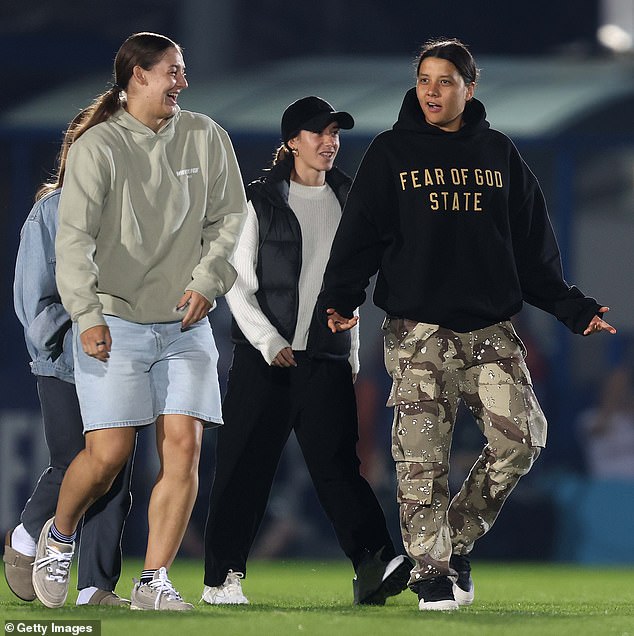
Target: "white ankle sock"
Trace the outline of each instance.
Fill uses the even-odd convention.
[[[36,553],[37,542],[31,537],[22,524],[19,524],[14,530],[11,537],[11,547],[17,551],[27,556],[34,557]]]
[[[93,595],[99,588],[92,586],[79,590],[78,599],[77,597],[76,605],[83,605],[88,603],[90,599]]]

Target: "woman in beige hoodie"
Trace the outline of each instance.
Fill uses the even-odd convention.
[[[155,423],[160,470],[150,498],[148,543],[142,579],[132,588],[132,609],[190,610],[166,576],[178,550],[191,513],[198,486],[197,471],[203,427],[222,424],[216,366],[217,354],[207,315],[217,297],[228,290],[237,276],[229,261],[247,209],[241,178],[228,134],[207,116],[179,110],[178,95],[188,86],[181,48],[169,38],[149,32],[129,36],[116,55],[113,87],[96,100],[69,153],[60,206],[60,221],[56,244],[57,282],[63,304],[73,320],[76,383],[85,429],[86,446],[69,467],[62,485],[56,514],[42,529],[32,579],[38,599],[51,608],[65,603],[76,528],[87,507],[110,488],[112,481],[132,452],[137,428]]]

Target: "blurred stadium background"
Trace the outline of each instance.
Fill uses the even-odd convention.
[[[477,554],[485,558],[569,561],[584,563],[634,563],[634,401],[632,384],[634,320],[632,239],[634,232],[634,0],[535,0],[531,3],[453,1],[443,3],[361,0],[286,3],[281,0],[180,0],[112,0],[106,4],[70,0],[4,0],[0,8],[0,43],[5,53],[5,98],[0,101],[0,490],[0,529],[11,528],[47,460],[35,390],[20,326],[12,310],[13,266],[21,227],[37,187],[51,173],[65,124],[109,84],[113,57],[125,36],[144,29],[164,33],[184,45],[190,87],[179,100],[183,108],[207,113],[230,132],[246,183],[257,176],[279,142],[279,117],[288,102],[315,93],[354,115],[358,125],[343,135],[338,164],[352,175],[371,137],[393,124],[404,92],[413,84],[413,61],[419,46],[431,36],[457,36],[470,45],[482,72],[477,96],[485,103],[492,125],[510,135],[541,182],[560,243],[567,279],[612,308],[607,318],[620,330],[617,336],[585,339],[572,335],[551,317],[527,307],[517,319],[517,327],[529,350],[528,361],[539,397],[550,422],[549,445],[531,474],[521,482],[494,529],[479,545]],[[286,451],[256,552],[260,556],[340,557],[333,534],[319,508],[293,441]],[[361,417],[360,452],[365,473],[379,493],[396,539],[398,530],[389,444],[390,411],[383,406],[389,384],[381,361],[380,314],[368,302],[361,312],[362,370],[357,386]],[[140,437],[134,481],[135,501],[124,539],[126,552],[137,555],[144,547],[144,503],[156,469],[150,430]],[[213,472],[214,433],[207,433],[203,453],[200,494],[182,552],[200,556],[206,504]],[[465,417],[457,425],[452,479],[457,483],[481,445],[476,427]],[[211,317],[221,355],[222,378],[230,362],[227,308],[222,301]]]

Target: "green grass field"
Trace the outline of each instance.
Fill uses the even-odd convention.
[[[0,607],[3,623],[46,619],[65,620],[101,620],[101,635],[110,636],[216,634],[224,636],[284,636],[292,634],[338,636],[417,635],[462,636],[491,634],[496,636],[551,635],[634,636],[634,568],[587,568],[576,566],[511,563],[473,563],[477,598],[472,606],[452,613],[418,611],[416,596],[408,590],[388,601],[385,607],[356,607],[351,604],[351,565],[338,561],[316,562],[253,562],[242,588],[251,601],[250,606],[214,607],[197,603],[202,589],[202,563],[180,559],[170,569],[170,577],[185,599],[196,603],[196,611],[187,613],[135,612],[122,608],[77,608],[74,604],[76,593],[72,593],[65,608],[50,610],[37,603],[20,602],[10,592],[3,577],[0,586]],[[132,577],[138,577],[141,563],[127,559],[118,591],[128,597]]]

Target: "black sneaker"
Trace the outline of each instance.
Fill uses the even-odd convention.
[[[448,576],[438,576],[433,578],[420,581],[413,588],[418,594],[420,610],[450,611],[459,609],[459,603],[454,599],[453,588],[453,584]]]
[[[382,549],[375,554],[368,554],[361,562],[357,568],[353,583],[354,604],[379,605],[384,605],[388,597],[397,595],[407,587],[410,571],[413,566],[413,562],[407,555],[399,555],[387,562],[381,559]]]
[[[471,576],[471,569],[469,556],[463,555],[452,555],[450,562],[450,567],[456,571],[458,575],[456,580],[453,583],[453,591],[455,599],[460,605],[469,605],[473,603],[474,597],[474,585]]]

